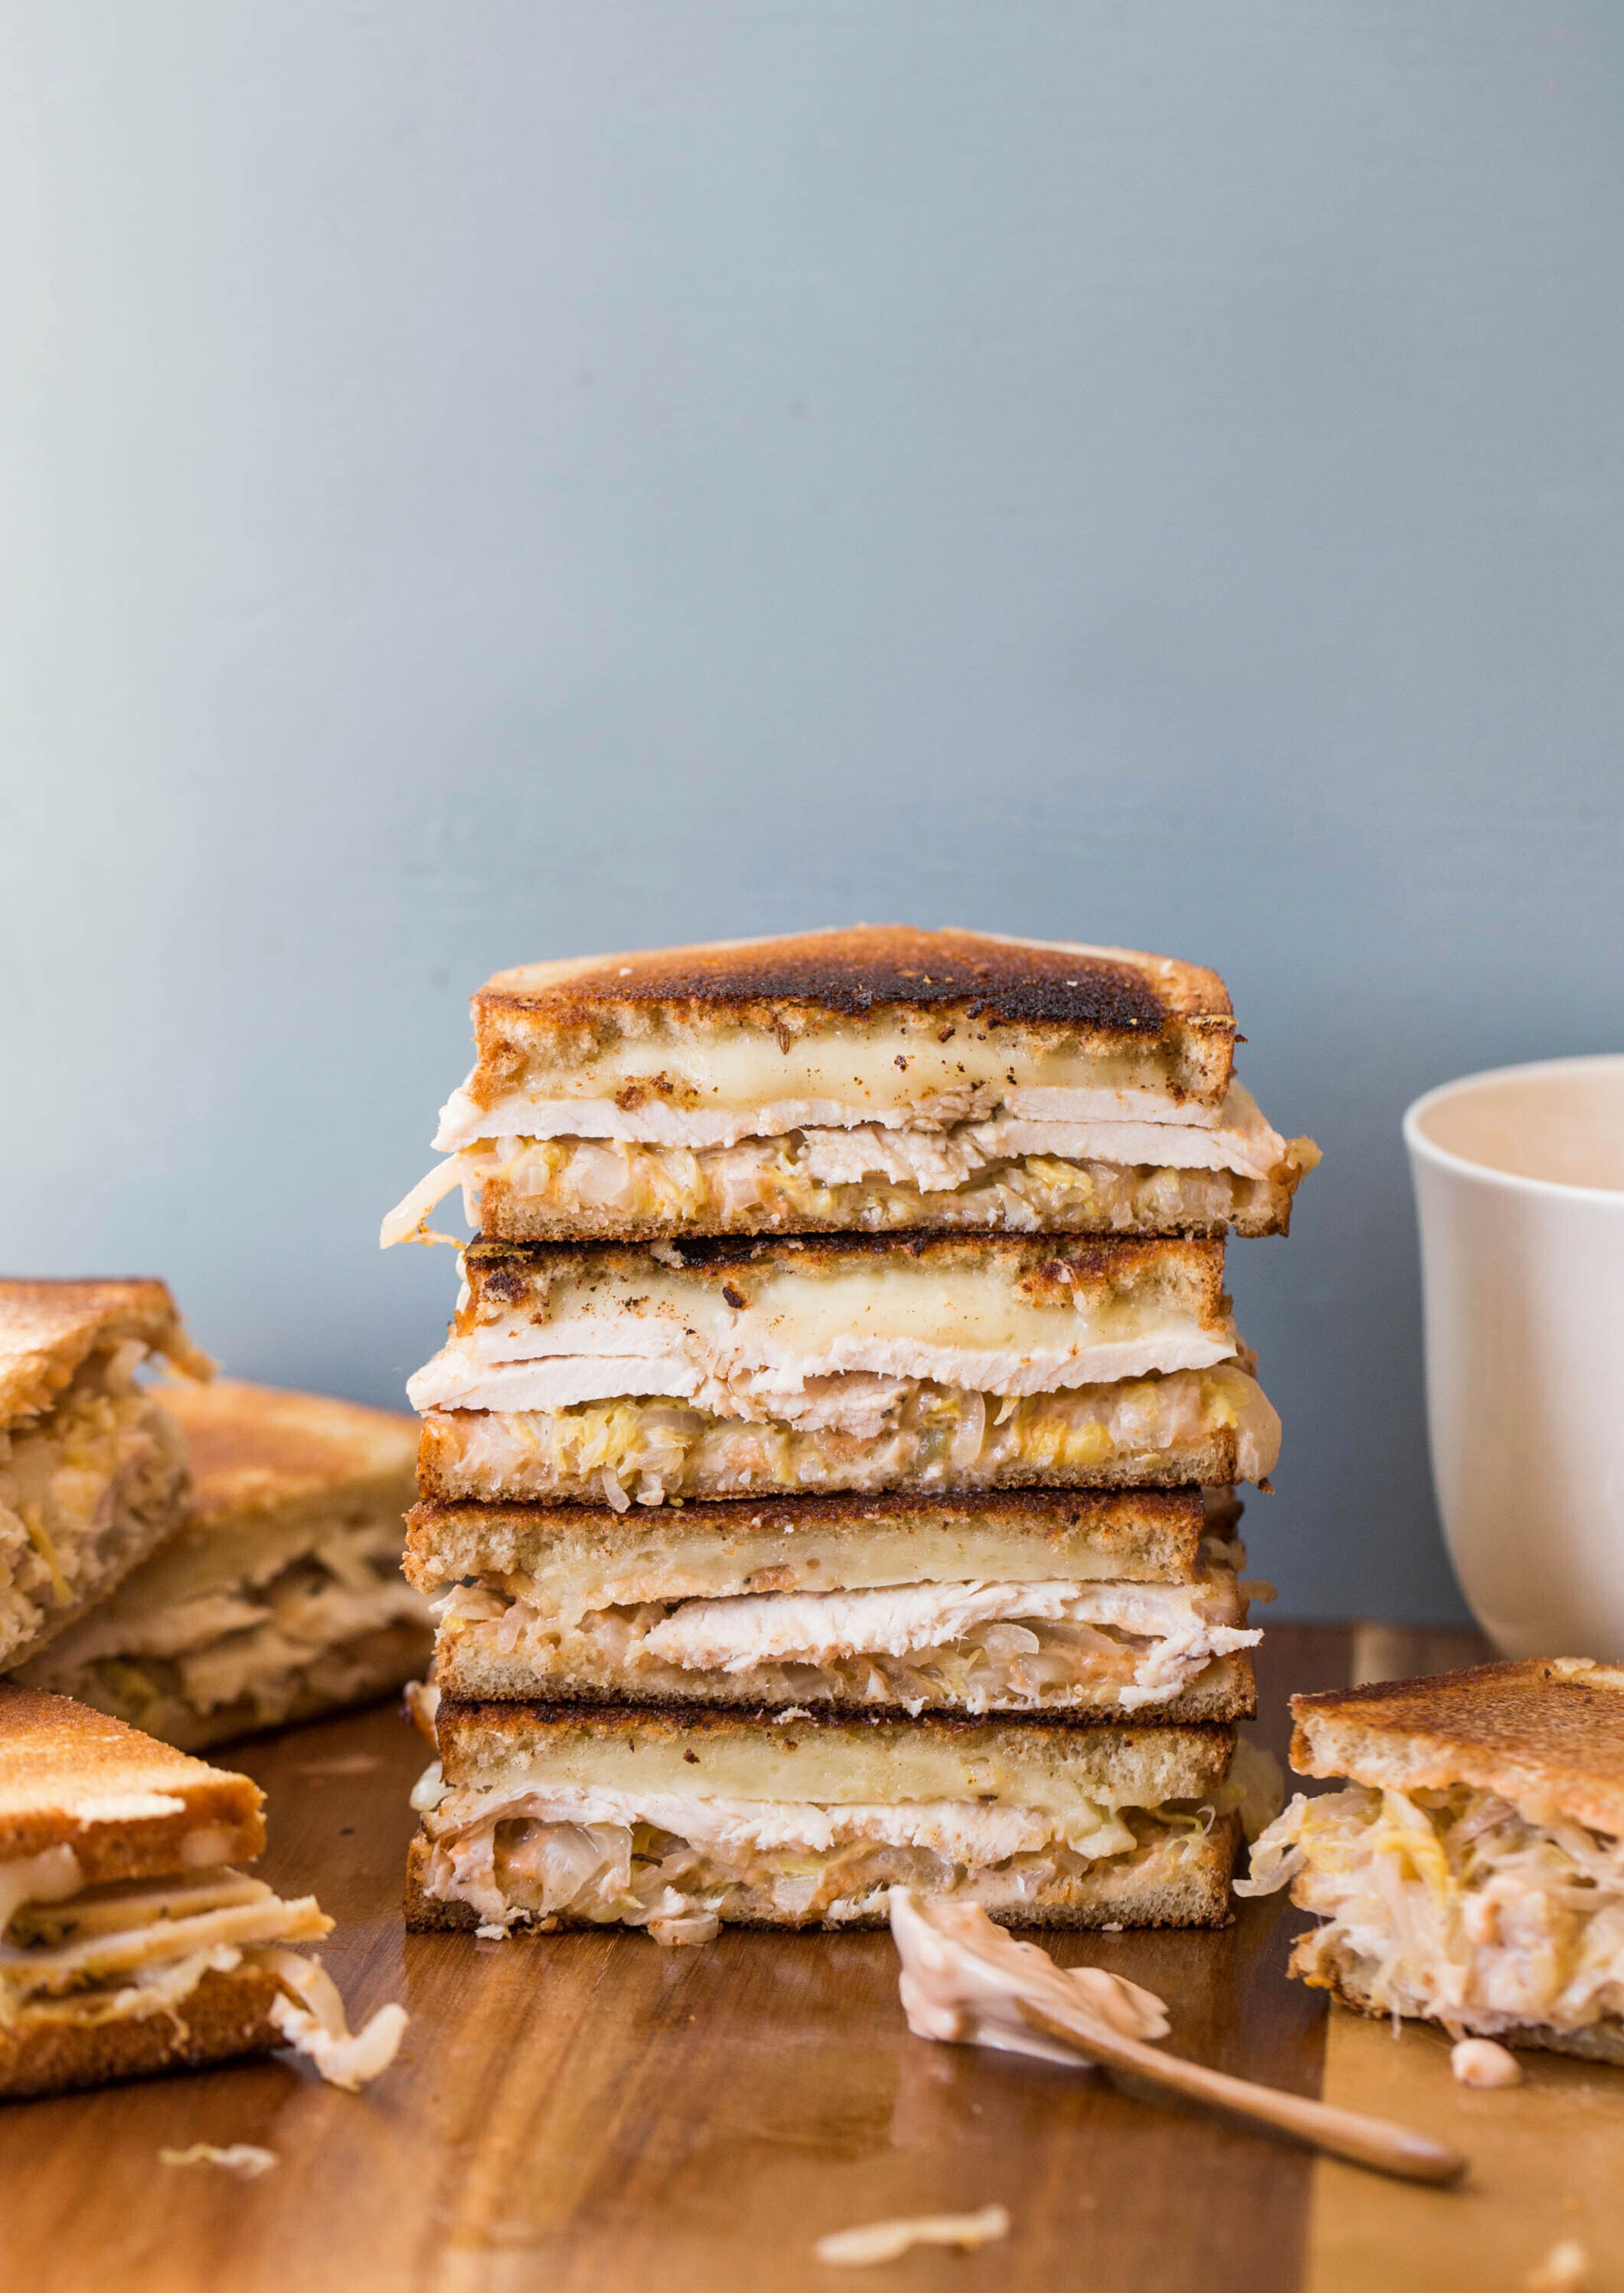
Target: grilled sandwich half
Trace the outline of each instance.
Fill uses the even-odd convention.
[[[1222,1727],[1079,1728],[1032,1720],[814,1716],[795,1711],[675,1714],[653,1708],[442,1701],[435,1722],[440,1756],[414,1796],[424,1821],[408,1859],[408,1926],[476,1928],[484,1934],[599,1924],[643,1927],[665,1944],[707,1941],[723,1923],[783,1928],[884,1924],[892,1884],[940,1899],[976,1902],[1003,1923],[1061,1927],[1221,1924],[1239,1826],[1224,1806],[1234,1730]]]
[[[40,2094],[215,2062],[293,2044],[313,2055],[326,2076],[350,2086],[376,2074],[392,2058],[406,2018],[399,2007],[382,2008],[366,2030],[351,2038],[330,1977],[289,1946],[321,1939],[333,1925],[311,1897],[287,1900],[234,1866],[258,1856],[265,1842],[261,1791],[247,1777],[211,1767],[69,1699],[0,1683],[0,2095]]]
[[[408,1518],[407,1576],[440,1602],[434,1678],[451,1697],[611,1701],[664,1706],[1057,1714],[1088,1720],[1226,1721],[1252,1715],[1256,1699],[1241,1548],[1222,1519],[1210,1526],[1200,1490],[1123,1492],[1033,1490],[970,1497],[817,1497],[725,1501],[650,1512],[573,1505],[420,1504]]]
[[[105,1597],[182,1525],[187,1502],[187,1468],[182,1436],[171,1414],[138,1381],[138,1372],[158,1357],[190,1377],[208,1378],[213,1365],[189,1342],[166,1286],[158,1280],[0,1280],[0,1671],[11,1671],[56,1638],[92,1603]]]
[[[425,1419],[419,1478],[424,1495],[448,1500],[562,1499],[615,1506],[783,1491],[948,1491],[1034,1486],[1225,1484],[1267,1476],[1279,1451],[1279,1421],[1246,1365],[1222,1286],[1224,1244],[1214,1241],[924,1236],[565,1245],[475,1243],[465,1254],[465,1287],[448,1344],[408,1385]]]
[[[1624,1669],[1575,1658],[1496,1663],[1450,1674],[1294,1698],[1293,1766],[1306,1775],[1351,1779],[1343,1790],[1297,1799],[1253,1845],[1251,1876],[1236,1892],[1259,1895],[1290,1884],[1293,1901],[1325,1922],[1295,1944],[1290,1970],[1367,2014],[1420,2017],[1462,2035],[1624,2063]]]
[[[184,1436],[194,1487],[188,1524],[116,1592],[19,1673],[26,1683],[70,1695],[189,1750],[359,1705],[392,1693],[423,1672],[432,1649],[429,1605],[400,1576],[404,1512],[412,1501],[418,1430],[412,1419],[335,1399],[222,1380],[166,1397]]]
[[[1283,1140],[1232,1074],[1235,1024],[1224,983],[1210,970],[1138,952],[890,926],[530,965],[496,975],[474,998],[477,1065],[442,1111],[435,1146],[448,1156],[384,1221],[384,1245],[419,1235],[438,1202],[460,1185],[470,1224],[489,1236],[519,1240],[947,1228],[1156,1235],[1285,1232],[1296,1186],[1320,1157],[1311,1140]]]

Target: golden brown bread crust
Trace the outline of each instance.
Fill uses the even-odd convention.
[[[1140,952],[895,926],[860,926],[848,929],[533,964],[498,973],[473,998],[478,1060],[468,1088],[476,1105],[492,1105],[532,1064],[573,1065],[637,1043],[696,1047],[746,1031],[774,1034],[784,1051],[800,1036],[852,1035],[902,1016],[923,1026],[992,1028],[1014,1057],[1040,1057],[1054,1049],[1146,1052],[1176,1093],[1216,1104],[1231,1078],[1235,1028],[1228,994],[1216,973]]]
[[[1554,2052],[1575,2057],[1624,2066],[1624,2022],[1612,2016],[1596,2025],[1574,2032],[1560,2031],[1547,2025],[1521,2025],[1494,2033],[1498,2042],[1514,2048]],[[1376,2004],[1353,1967],[1344,1967],[1313,1980],[1313,1987],[1326,1989],[1344,2006],[1370,2019],[1391,2020],[1391,2009]],[[1435,2023],[1435,2027],[1445,2027],[1434,2017],[1410,2017]],[[1295,1948],[1291,1971],[1297,1973]]]
[[[246,1963],[225,1973],[209,1969],[174,2014],[164,2012],[136,2019],[126,2015],[97,2022],[31,2019],[12,2030],[0,2030],[0,2094],[19,2097],[60,2093],[210,2064],[286,2045],[269,2019],[269,2009],[280,1987],[269,1970]]]
[[[780,936],[573,959],[520,967],[495,974],[474,999],[480,1011],[518,1010],[561,1028],[588,1028],[608,1009],[658,1004],[686,1023],[719,1012],[754,1026],[806,1018],[861,1019],[877,1007],[924,1009],[1136,1037],[1159,1034],[1177,1019],[1233,1024],[1232,1008],[1222,980],[1211,970],[1141,952],[898,925],[860,926]]]
[[[230,1516],[259,1512],[392,1475],[405,1481],[411,1476],[419,1431],[415,1418],[338,1399],[221,1378],[207,1385],[168,1389],[163,1400],[184,1430],[193,1484],[192,1518],[205,1527]]]
[[[666,1219],[642,1218],[611,1208],[562,1209],[542,1195],[518,1193],[499,1172],[482,1180],[481,1193],[481,1239],[527,1243],[563,1243],[598,1240],[629,1242],[674,1239],[698,1225],[715,1234],[820,1234],[845,1230],[838,1222],[784,1202],[768,1211],[756,1204],[723,1217],[685,1223],[675,1209]],[[1235,1206],[1233,1217],[1170,1223],[1149,1217],[1131,1227],[1115,1224],[1115,1213],[1096,1206],[1097,1198],[1047,1219],[1046,1230],[1057,1234],[1108,1234],[1143,1239],[1169,1233],[1216,1240],[1289,1235],[1292,1202],[1302,1172],[1293,1164],[1287,1178],[1232,1181]],[[960,1216],[954,1195],[939,1193],[909,1195],[898,1188],[886,1197],[885,1217],[871,1223],[888,1231],[927,1230],[994,1233],[1007,1231],[1003,1197],[983,1194],[971,1198],[976,1204],[992,1201],[998,1207],[998,1223],[988,1223],[984,1209]]]
[[[216,1864],[253,1859],[263,1851],[265,1836],[261,1789],[245,1776],[213,1768],[66,1697],[0,1682],[0,1863],[28,1858],[61,1843],[73,1847],[86,1885],[118,1879],[166,1876],[187,1867],[187,1835],[206,1828],[223,1834],[206,1860]],[[155,1795],[182,1803],[170,1811],[122,1815],[119,1804]]]
[[[0,1278],[0,1425],[45,1412],[94,1350],[137,1340],[190,1377],[207,1379],[214,1365],[193,1347],[181,1325],[168,1288],[161,1280],[137,1278],[63,1280]]]
[[[638,1676],[626,1679],[610,1665],[572,1673],[561,1670],[540,1674],[521,1650],[506,1655],[442,1629],[435,1660],[435,1679],[443,1694],[465,1701],[523,1701],[540,1697],[554,1701],[597,1703],[627,1693],[642,1706],[689,1713],[702,1708],[726,1710],[740,1706],[802,1708],[805,1691],[786,1681],[781,1689],[764,1693],[758,1675],[695,1672],[681,1681],[652,1685]],[[1046,1700],[1040,1711],[995,1697],[975,1710],[1003,1718],[1062,1719],[1073,1726],[1231,1722],[1256,1716],[1256,1700],[1255,1672],[1249,1654],[1239,1651],[1215,1657],[1176,1697],[1152,1706]],[[836,1714],[912,1711],[898,1694],[885,1702],[861,1695],[844,1681],[831,1681],[816,1708]],[[966,1700],[940,1685],[925,1696],[921,1708],[934,1714],[967,1714]]]
[[[1528,1659],[1476,1666],[1452,1673],[1293,1697],[1292,1766],[1300,1772],[1410,1791],[1462,1784],[1495,1791],[1539,1822],[1564,1817],[1612,1835],[1624,1835],[1624,1669],[1574,1659]]]
[[[729,1306],[748,1301],[751,1275],[790,1271],[808,1280],[840,1272],[856,1260],[920,1264],[945,1276],[962,1269],[979,1274],[993,1265],[1009,1287],[1035,1306],[1064,1306],[1090,1292],[1103,1296],[1161,1289],[1176,1290],[1181,1308],[1215,1329],[1226,1318],[1223,1285],[1224,1251],[1222,1242],[1184,1237],[1087,1239],[1023,1235],[966,1236],[931,1233],[909,1236],[841,1235],[812,1237],[675,1237],[661,1244],[659,1260],[645,1245],[606,1242],[536,1245],[478,1239],[463,1254],[469,1301],[458,1309],[451,1327],[460,1335],[544,1296],[552,1282],[629,1283],[680,1274],[698,1287],[733,1289]]]
[[[1240,1837],[1239,1821],[1224,1816],[1172,1862],[1154,1847],[1096,1863],[1071,1882],[1067,1900],[1021,1915],[994,1913],[1000,1924],[1056,1930],[1167,1926],[1226,1926],[1232,1917],[1229,1892]],[[471,1930],[481,1924],[480,1915],[468,1904],[430,1896],[423,1886],[431,1847],[420,1833],[408,1848],[405,1914],[408,1931]],[[888,1914],[883,1906],[858,1919],[806,1922],[793,1917],[733,1919],[727,1924],[756,1928],[827,1927],[832,1931],[885,1925]],[[562,1927],[593,1924],[564,1915],[556,1923]],[[513,1932],[521,1934],[535,1923],[520,1920]]]
[[[722,1746],[766,1727],[775,1738],[785,1734],[771,1707],[675,1710],[643,1702],[475,1701],[441,1696],[433,1722],[445,1781],[451,1787],[484,1783],[549,1736],[578,1746],[585,1759],[598,1742],[618,1746],[633,1736],[642,1748]],[[869,1733],[901,1745],[933,1738],[957,1758],[1013,1743],[1024,1758],[1047,1761],[1062,1769],[1072,1760],[1103,1757],[1105,1766],[1122,1773],[1149,1755],[1165,1762],[1183,1759],[1215,1784],[1226,1771],[1234,1740],[1232,1729],[1186,1724],[1176,1728],[1138,1722],[1102,1729],[1034,1715],[1006,1714],[991,1720],[942,1713],[911,1720],[895,1713],[812,1713],[796,1717],[795,1733],[808,1739],[820,1733],[859,1738]]]
[[[836,1494],[716,1499],[682,1507],[672,1524],[691,1531],[699,1525],[725,1541],[756,1529],[783,1535],[808,1529],[858,1546],[879,1526],[890,1530],[933,1529],[975,1519],[1053,1547],[1080,1529],[1101,1553],[1120,1557],[1122,1574],[1146,1557],[1157,1581],[1191,1581],[1208,1523],[1202,1491],[1193,1486],[1141,1492],[1089,1487],[1068,1490],[1046,1486],[1025,1491],[994,1491],[973,1498],[896,1492],[877,1495]],[[634,1550],[658,1531],[658,1516],[646,1507],[619,1515],[605,1505],[569,1503],[452,1503],[421,1501],[407,1516],[406,1576],[421,1591],[432,1594],[450,1581],[481,1573],[507,1576],[526,1568],[543,1541],[570,1540],[608,1554]]]

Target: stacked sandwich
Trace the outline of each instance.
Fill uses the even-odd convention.
[[[1222,1920],[1236,1828],[1223,1809],[1235,1730],[1255,1699],[1232,1487],[1270,1472],[1280,1430],[1235,1333],[1222,1280],[1225,1234],[1282,1232],[1313,1146],[1277,1137],[1234,1077],[1229,998],[1213,973],[1129,952],[886,928],[541,966],[497,975],[475,999],[478,1063],[441,1117],[446,1162],[384,1221],[384,1243],[420,1236],[437,1201],[460,1184],[475,1240],[448,1342],[408,1388],[424,1420],[407,1574],[439,1598],[437,1763],[420,1787],[408,1908],[413,1925],[641,1924],[666,1941],[703,1939],[723,1920],[796,1926],[880,1920],[889,1884],[979,1903],[1001,1920],[1064,1926]]]

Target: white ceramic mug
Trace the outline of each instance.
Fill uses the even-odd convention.
[[[1428,1426],[1434,1484],[1450,1560],[1476,1621],[1503,1655],[1624,1659],[1624,1055],[1550,1061],[1467,1077],[1427,1092],[1408,1109],[1402,1125],[1416,1189],[1421,1241]]]

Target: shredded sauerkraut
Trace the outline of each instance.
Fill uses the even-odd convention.
[[[421,1233],[430,1211],[460,1184],[470,1226],[521,1239],[533,1233],[659,1230],[699,1226],[706,1232],[883,1231],[921,1228],[1119,1233],[1271,1231],[1284,1225],[1295,1187],[1320,1157],[1312,1141],[1281,1139],[1241,1087],[1233,1087],[1224,1125],[1044,1121],[1008,1114],[900,1129],[877,1122],[836,1128],[811,1126],[711,1146],[606,1137],[495,1135],[467,1142],[403,1200],[383,1223],[384,1246]]]
[[[525,1224],[527,1212],[559,1221],[611,1214],[642,1224],[705,1224],[723,1232],[821,1228],[874,1232],[917,1228],[989,1228],[1016,1231],[1224,1231],[1234,1224],[1278,1220],[1301,1173],[1294,1163],[1265,1176],[1151,1164],[1122,1165],[1039,1154],[944,1153],[938,1139],[933,1168],[909,1170],[891,1135],[875,1132],[872,1152],[829,1152],[819,1132],[707,1149],[568,1139],[503,1141],[458,1156],[467,1217],[478,1229],[487,1196],[498,1198],[500,1225]]]
[[[186,1471],[182,1444],[174,1421],[134,1381],[148,1349],[134,1340],[91,1355],[44,1419],[0,1430],[0,1661],[13,1662],[20,1649],[42,1641],[87,1598],[116,1584],[174,1523]]]
[[[1258,1481],[1271,1471],[1279,1452],[1280,1422],[1256,1381],[1235,1362],[1204,1370],[1177,1372],[1000,1401],[955,1388],[901,1379],[877,1406],[875,1424],[860,1435],[836,1426],[794,1426],[780,1419],[722,1418],[671,1398],[626,1398],[552,1411],[428,1410],[424,1417],[424,1463],[442,1495],[472,1498],[555,1496],[604,1503],[606,1473],[636,1503],[657,1505],[671,1496],[722,1496],[778,1489],[964,1489],[1089,1479],[1123,1458],[1135,1461],[1128,1478],[1199,1479],[1191,1453],[1229,1432],[1237,1439],[1236,1478]]]
[[[1299,1795],[1253,1846],[1250,1878],[1235,1883],[1240,1895],[1267,1894],[1290,1884],[1293,1901],[1327,1922],[1294,1946],[1292,1970],[1321,1988],[1345,1982],[1366,2005],[1393,2015],[1430,2018],[1452,2033],[1491,2036],[1533,2024],[1570,2035],[1624,2013],[1624,1843],[1576,1823],[1535,1824],[1495,1792],[1464,1787],[1408,1793],[1358,1786],[1315,1797]]]
[[[640,1814],[626,1795],[584,1787],[525,1795],[445,1791],[438,1784],[419,1799],[430,1846],[422,1883],[430,1897],[469,1904],[489,1934],[571,1923],[646,1926],[658,1941],[692,1941],[691,1933],[661,1931],[666,1923],[744,1921],[848,1924],[883,1917],[892,1885],[981,1904],[994,1916],[1037,1916],[1071,1899],[1079,1877],[1107,1862],[1121,1868],[1152,1857],[1173,1865],[1204,1841],[1207,1815],[1193,1809],[1098,1811],[1092,1830],[1029,1808],[942,1802],[872,1807],[679,1801],[666,1794]]]

